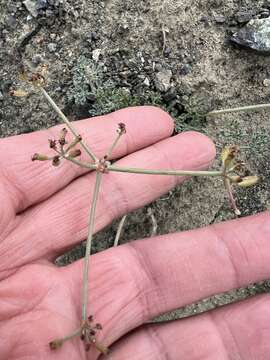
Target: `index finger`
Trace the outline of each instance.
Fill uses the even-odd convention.
[[[77,177],[88,171],[66,161],[57,169],[45,162],[37,162],[33,164],[31,161],[31,157],[35,152],[49,154],[48,139],[58,139],[60,130],[64,125],[59,125],[49,129],[29,134],[25,134],[0,140],[0,183],[5,184],[1,186],[3,197],[2,205],[10,200],[16,213],[20,212],[32,205],[46,199],[69,183]],[[121,157],[159,141],[171,135],[173,128],[173,122],[170,116],[163,111],[155,107],[145,106],[146,107],[127,108],[108,115],[77,121],[75,125],[78,132],[89,145],[97,157],[103,157],[114,139],[118,123],[121,122],[125,123],[127,128],[127,133],[121,140],[114,153],[115,158]],[[83,154],[81,160],[87,160],[87,154]],[[0,206],[0,216],[2,212]],[[5,199],[6,195],[10,198]]]

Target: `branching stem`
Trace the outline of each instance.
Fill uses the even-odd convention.
[[[56,112],[61,118],[72,133],[76,138],[80,136],[79,135],[76,130],[73,126],[72,124],[50,96],[43,87],[39,87],[40,90],[49,103]],[[97,158],[91,150],[88,145],[85,144],[83,140],[81,140],[80,143],[81,145],[88,154],[92,159],[92,160],[96,162],[97,160]]]
[[[161,170],[136,168],[132,168],[120,167],[112,165],[109,165],[107,170],[110,171],[128,173],[142,174],[157,175],[165,175],[186,176],[203,176],[214,177],[223,176],[223,172],[221,171],[209,171],[177,170]]]
[[[241,107],[224,109],[212,111],[206,114],[206,116],[211,116],[220,115],[228,113],[232,113],[246,111],[244,112],[253,111],[267,109],[269,109],[270,107],[270,103],[266,104],[262,104],[246,106]]]
[[[83,280],[83,284],[82,307],[82,321],[86,321],[87,319],[88,292],[89,288],[88,273],[89,275],[89,261],[91,250],[94,227],[94,224],[96,208],[98,196],[99,191],[101,182],[102,174],[101,172],[97,172],[96,175],[96,180],[94,190],[92,203],[89,217],[88,234],[86,249],[84,260]]]

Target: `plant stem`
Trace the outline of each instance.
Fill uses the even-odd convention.
[[[119,240],[124,224],[124,223],[126,219],[127,215],[124,215],[121,220],[118,227],[114,242],[114,247],[118,245]]]
[[[64,156],[64,159],[68,160],[81,167],[93,170],[96,170],[97,168],[98,167],[94,164],[87,163],[81,162],[82,161],[76,159],[69,156]]]
[[[233,210],[236,216],[237,214],[237,216],[241,215],[241,213],[239,209],[237,207],[235,199],[233,195],[232,187],[230,181],[226,176],[224,179],[224,184],[226,189],[228,193],[229,199]]]
[[[89,281],[88,277],[89,271],[89,261],[91,250],[92,242],[94,227],[95,214],[96,210],[97,200],[101,182],[102,174],[101,172],[97,172],[96,175],[96,180],[94,190],[92,203],[89,217],[88,234],[86,249],[84,261],[83,280],[83,284],[82,307],[82,321],[86,321],[87,319],[87,311],[88,297]]]
[[[52,107],[61,118],[70,130],[75,137],[78,137],[79,135],[76,130],[73,126],[72,124],[60,109],[51,97],[46,91],[43,87],[39,87],[40,90]],[[96,162],[97,160],[97,158],[88,146],[88,145],[85,144],[83,140],[81,140],[80,143],[81,145],[88,154],[92,159],[92,160]]]
[[[253,111],[266,109],[270,108],[270,104],[260,104],[256,105],[246,106],[228,109],[224,109],[212,111],[206,114],[206,116],[211,116],[224,114],[229,113],[239,112],[244,111]]]
[[[141,174],[158,175],[165,175],[186,176],[205,176],[214,177],[223,176],[223,172],[221,171],[204,171],[182,170],[154,170],[138,168],[132,168],[120,167],[112,165],[109,165],[107,170],[110,171],[118,172],[131,173]]]
[[[107,157],[109,159],[112,154],[113,151],[122,135],[124,134],[120,133],[119,133],[110,147],[106,155],[104,156]]]

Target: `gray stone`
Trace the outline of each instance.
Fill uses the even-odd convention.
[[[236,15],[236,19],[239,24],[243,24],[248,22],[254,17],[256,13],[254,11],[240,10]]]
[[[172,77],[172,71],[170,70],[163,69],[156,74],[155,83],[156,89],[162,92],[166,92],[170,87],[171,86],[170,82]]]
[[[48,49],[51,53],[55,52],[57,48],[57,44],[55,43],[49,43],[48,45]]]
[[[23,3],[26,8],[33,17],[37,17],[38,15],[37,9],[36,6],[36,2],[32,0],[24,0]]]
[[[270,17],[265,19],[253,19],[246,25],[237,32],[233,34],[230,39],[233,43],[238,45],[255,51],[262,54],[270,54]]]
[[[215,16],[214,14],[214,19],[216,23],[221,24],[225,23],[226,21],[226,17],[224,15],[216,14]]]
[[[144,85],[148,87],[150,86],[150,81],[148,77],[145,77],[144,81],[143,82]]]
[[[0,101],[3,101],[4,97],[2,92],[0,90]]]
[[[34,55],[32,59],[32,63],[36,66],[38,66],[43,60],[41,55],[37,54],[35,55]]]

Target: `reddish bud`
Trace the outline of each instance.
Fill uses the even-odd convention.
[[[55,166],[59,166],[60,162],[60,157],[61,156],[57,155],[53,158],[52,163],[52,165]]]
[[[119,123],[118,126],[117,133],[121,135],[125,133],[126,133],[126,127],[124,123]]]
[[[68,132],[66,128],[64,128],[60,131],[59,140],[59,144],[63,146],[66,144],[66,138],[67,132]]]
[[[91,336],[95,336],[96,335],[96,331],[94,329],[90,329],[89,332]]]
[[[63,344],[63,340],[62,340],[58,339],[60,340],[55,340],[50,342],[49,345],[51,350],[56,350],[60,348]]]
[[[102,330],[102,325],[99,323],[98,322],[95,326],[96,329],[98,330]]]
[[[57,148],[56,141],[56,140],[49,139],[49,147],[53,149],[56,149]]]
[[[94,318],[93,319],[93,315],[89,315],[88,320],[89,322],[93,322]]]

